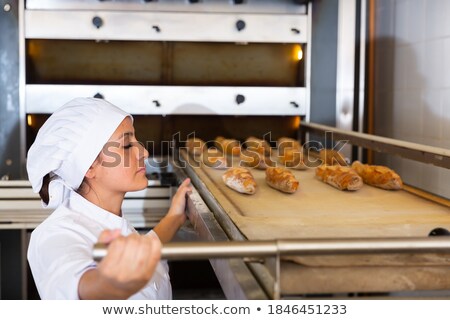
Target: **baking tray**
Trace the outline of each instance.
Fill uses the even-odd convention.
[[[182,158],[188,159],[193,170],[204,183],[213,196],[247,240],[300,239],[388,238],[427,237],[432,229],[439,228],[450,229],[450,209],[445,200],[439,204],[405,190],[389,191],[365,185],[362,189],[355,192],[337,190],[315,178],[314,167],[303,171],[291,170],[301,184],[295,194],[285,194],[270,187],[265,182],[265,171],[256,169],[250,169],[257,183],[257,192],[253,195],[240,194],[229,188],[222,181],[223,170],[218,170],[207,166],[181,150]],[[420,290],[442,290],[450,288],[450,255],[445,254],[398,254],[339,255],[292,257],[283,257],[280,282],[283,295],[295,295],[309,293],[365,292],[382,292]],[[232,165],[237,166],[239,162],[236,158]]]

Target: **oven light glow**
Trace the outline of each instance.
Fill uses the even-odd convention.
[[[299,116],[296,116],[294,119],[293,125],[294,129],[297,129],[295,130],[299,129],[301,120]]]
[[[297,58],[299,61],[303,59],[303,53],[302,48],[300,45],[298,48],[297,54]]]
[[[33,119],[31,115],[28,115],[27,118],[27,123],[29,127],[30,125],[30,128],[33,124]]]

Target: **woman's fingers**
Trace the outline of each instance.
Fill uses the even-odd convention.
[[[161,257],[161,244],[159,239],[153,237],[143,236],[142,239],[142,245],[141,247],[142,251],[140,252],[139,259],[142,263],[143,269],[146,273],[146,277],[151,278]]]
[[[189,186],[190,182],[191,182],[190,178],[186,178],[180,185],[179,188],[186,187],[184,186]]]
[[[124,237],[120,236],[111,241],[108,246],[107,254],[102,261],[99,266],[104,266],[106,270],[106,271],[110,272],[111,270],[115,270],[118,266],[122,256],[125,250],[126,245],[126,241]]]
[[[188,178],[183,181],[183,182],[179,187],[177,191],[177,194],[183,198],[183,200],[186,194],[192,192],[192,188],[190,184],[190,179]]]
[[[112,230],[103,230],[98,239],[98,242],[105,244],[108,244],[115,239],[121,235],[121,233],[120,229],[116,229]]]
[[[112,286],[130,293],[131,294],[136,292],[143,288],[153,276],[161,255],[161,245],[159,239],[136,234],[132,234],[125,237],[121,236],[112,241],[108,247],[108,253],[98,266],[99,271],[103,276]]]

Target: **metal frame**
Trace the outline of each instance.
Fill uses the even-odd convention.
[[[96,85],[25,85],[25,108],[27,113],[51,113],[71,99],[81,96],[93,96],[99,93],[106,99],[133,114],[198,114],[221,115],[304,115],[306,111],[306,88],[268,87],[205,87],[183,86],[118,86]],[[245,101],[238,104],[236,100],[237,95],[245,96]],[[269,89],[270,94],[266,94]]]
[[[180,182],[189,176],[192,180],[192,183],[195,187],[188,198],[187,205],[187,212],[189,220],[198,234],[200,241],[224,242],[230,244],[229,239],[236,239],[245,240],[227,215],[223,215],[223,210],[217,202],[213,198],[204,184],[195,174],[189,166],[182,169],[178,160],[180,155],[175,149],[174,164],[174,172],[177,176]],[[227,299],[266,299],[273,296],[274,286],[270,283],[270,277],[265,277],[269,280],[262,284],[258,282],[254,275],[253,269],[241,259],[216,259],[205,256],[203,258],[209,260],[218,280]],[[212,210],[210,210],[204,201],[206,201]]]
[[[0,34],[1,61],[0,66],[0,120],[0,148],[0,180],[17,179],[21,177],[20,154],[20,146],[17,142],[17,138],[20,134],[19,122],[20,118],[19,95],[19,69],[18,62],[19,58],[18,54],[19,48],[18,39],[18,6],[17,1],[0,0],[0,30],[3,30]]]
[[[29,39],[66,39],[150,41],[191,41],[214,42],[253,42],[276,43],[305,43],[307,39],[307,15],[283,14],[282,18],[278,15],[271,14],[205,13],[156,12],[112,11],[68,11],[25,10],[25,37]],[[96,27],[92,21],[96,16],[99,22]],[[236,26],[239,21],[244,24],[240,27]]]
[[[195,6],[185,1],[169,1],[161,0],[156,3],[144,3],[140,1],[117,1],[111,2],[70,0],[66,1],[46,0],[20,0],[20,69],[21,164],[25,169],[26,153],[26,121],[25,117],[27,113],[51,113],[73,97],[82,96],[93,96],[98,93],[102,94],[105,98],[134,114],[167,115],[172,114],[249,115],[280,115],[309,116],[310,89],[311,15],[312,4],[297,4],[290,0],[249,0],[241,5],[236,5],[231,1],[205,0]],[[199,87],[177,86],[112,86],[90,85],[27,85],[25,77],[25,40],[34,38],[45,39],[88,39],[98,41],[120,40],[147,41],[173,41],[232,42],[245,44],[250,42],[273,43],[307,43],[306,79],[306,87]],[[237,101],[237,95],[243,95],[246,100],[242,103]],[[238,21],[245,22],[245,27],[241,30],[237,26]],[[96,26],[93,22],[95,16],[102,22]]]
[[[355,86],[355,44],[356,36],[355,32],[356,16],[356,0],[340,0],[338,8],[338,30],[337,53],[336,92],[336,127],[342,129],[353,130],[353,125],[354,107],[355,103],[354,98]],[[350,157],[351,150],[349,146],[340,151],[347,157]]]
[[[169,243],[162,246],[161,258],[169,260],[183,260],[210,259],[211,262],[221,258],[232,258],[265,257],[265,264],[273,279],[271,283],[273,288],[269,297],[275,299],[281,299],[281,265],[281,256],[304,255],[375,254],[402,253],[406,254],[435,253],[450,253],[450,240],[446,237],[436,237],[432,238],[411,238],[403,239],[399,238],[385,239],[332,239],[253,241],[239,241],[180,243]],[[246,282],[237,281],[233,286],[235,292],[240,288],[243,298],[250,299],[249,288],[249,281],[258,286],[252,279],[252,275],[247,275]],[[99,262],[107,253],[107,247],[102,244],[96,244],[93,249],[93,258]],[[228,266],[228,277],[226,283],[230,284],[230,276],[238,277],[245,269],[242,261],[240,269],[231,270]],[[237,299],[236,293],[230,296],[229,289],[225,288],[226,298]],[[218,277],[221,284],[225,283],[220,280],[224,278],[223,269],[221,273],[214,268]],[[220,260],[224,264],[227,260]]]
[[[336,127],[340,129],[351,130],[364,131],[365,101],[365,79],[366,41],[366,24],[367,0],[342,0],[339,2],[338,21],[338,38],[337,61],[336,102]],[[351,152],[351,148],[347,147],[342,150],[345,155],[350,158]],[[362,148],[358,149],[358,158],[362,160]],[[355,121],[358,125],[355,129]]]
[[[309,31],[307,35],[307,48],[306,52],[305,71],[306,72],[305,79],[305,89],[306,87],[305,96],[306,96],[305,100],[306,108],[305,113],[305,117],[306,121],[310,121],[311,107],[311,62],[312,54],[311,56],[312,48],[311,50],[312,44],[312,31],[311,33],[312,27],[312,13],[313,7],[311,1],[308,5],[308,9],[307,28]]]
[[[199,3],[190,3],[186,0],[162,0],[146,2],[139,0],[122,0],[110,1],[84,0],[27,0],[27,9],[54,10],[128,10],[163,12],[200,12],[212,13],[216,12],[225,13],[265,13],[288,14],[306,14],[307,5],[295,3],[293,0],[246,0],[241,4],[234,4],[233,0],[203,0]]]
[[[342,140],[354,145],[360,146],[372,150],[379,152],[383,152],[426,163],[430,163],[437,166],[450,169],[450,150],[446,149],[419,144],[368,134],[338,129],[328,126],[311,123],[302,123],[302,127],[300,128],[302,131],[324,133],[331,133],[334,140]]]
[[[26,176],[25,172],[26,172],[26,113],[25,101],[26,101],[25,93],[26,77],[25,40],[24,16],[25,12],[25,0],[19,0],[18,7],[19,19],[18,23],[19,39],[19,107],[20,113],[19,117],[20,141],[20,164],[22,176]]]
[[[360,25],[360,37],[359,41],[360,45],[360,61],[358,62],[360,67],[359,70],[359,88],[355,89],[359,90],[358,117],[358,131],[362,133],[365,131],[364,119],[365,115],[365,91],[366,83],[365,79],[366,75],[366,46],[367,36],[366,32],[367,28],[367,0],[361,0]],[[358,159],[362,159],[363,155],[362,152],[362,148],[358,148]]]

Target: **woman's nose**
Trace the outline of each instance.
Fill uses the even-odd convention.
[[[144,143],[138,142],[138,158],[139,160],[143,158],[143,159],[147,159],[149,157],[149,153],[143,144]]]
[[[149,153],[147,149],[145,147],[144,150],[144,159],[150,158],[149,157]]]

